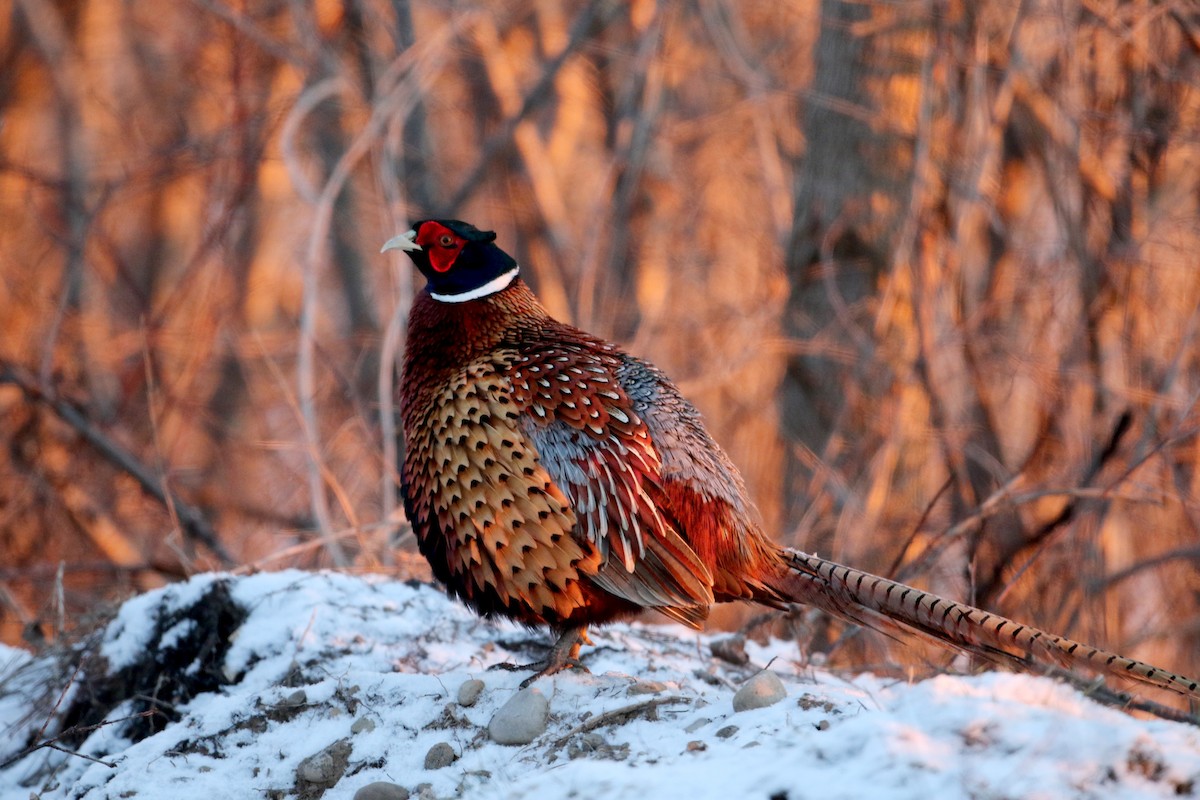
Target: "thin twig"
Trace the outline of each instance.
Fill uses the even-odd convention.
[[[253,562],[242,565],[232,570],[231,574],[237,575],[252,574],[268,564],[274,562],[319,548],[329,543],[324,537],[310,541],[300,543],[266,555]],[[343,529],[332,533],[331,538],[337,541],[352,539],[362,533],[387,527],[389,523],[385,521],[377,523]]]
[[[663,705],[686,703],[690,699],[679,694],[665,697],[649,699],[608,711],[590,718],[554,741],[551,745],[552,748],[560,747],[575,736],[609,724],[615,724],[655,709]]]
[[[947,477],[940,487],[926,504],[922,514],[912,527],[907,538],[897,550],[895,557],[888,568],[881,574],[894,579],[904,559],[905,555],[916,539],[940,498],[952,487],[952,477]]]
[[[111,762],[84,754],[77,751],[73,751],[52,743],[47,742],[40,746],[55,750],[73,756],[82,758],[114,769],[118,766],[115,762]]]
[[[50,738],[40,742],[16,754],[4,762],[0,764],[0,769],[4,769],[39,749],[46,748],[57,750],[67,754],[103,764],[114,769],[118,765],[75,751],[64,748],[54,743],[65,737],[81,733],[89,733],[103,727],[135,719],[145,718],[160,713],[156,710],[152,709],[143,712],[111,720],[105,720],[95,724],[83,726],[73,726]],[[44,724],[39,736],[44,732]]]

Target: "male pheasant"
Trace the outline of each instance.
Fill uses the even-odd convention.
[[[516,261],[494,244],[495,234],[456,220],[423,220],[382,247],[406,251],[429,282],[411,308],[400,388],[400,404],[406,448],[402,469],[402,497],[421,550],[446,588],[483,616],[502,615],[532,626],[550,626],[559,639],[525,684],[577,662],[587,627],[652,609],[697,628],[714,602],[748,600],[776,608],[799,602],[873,628],[905,627],[959,649],[1027,666],[1084,667],[1195,696],[1198,683],[1150,665],[1071,641],[975,608],[773,543],[762,531],[738,471],[707,432],[697,411],[660,370],[614,344],[551,318],[519,275]]]

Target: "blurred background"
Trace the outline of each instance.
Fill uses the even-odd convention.
[[[1200,673],[1200,350],[1200,12],[1192,1],[894,2],[447,0],[10,0],[0,14],[0,641],[53,642],[120,597],[207,569],[333,568],[408,576],[427,575],[397,506],[391,374],[416,280],[407,258],[377,254],[383,241],[424,216],[453,216],[496,231],[554,315],[614,339],[666,369],[698,406],[743,473],[775,538],[1194,675]],[[842,662],[878,667],[937,658],[878,638],[835,649]],[[716,624],[740,625],[745,609],[719,614]]]

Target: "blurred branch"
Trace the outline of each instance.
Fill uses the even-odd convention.
[[[1002,601],[1006,593],[1029,568],[1054,532],[1060,530],[1071,521],[1079,510],[1083,494],[1078,493],[1052,518],[1022,540],[1016,543],[1005,553],[994,561],[991,574],[978,582],[978,597],[990,598],[994,595],[997,602]],[[1121,441],[1131,428],[1132,414],[1126,410],[1117,419],[1105,445],[1095,456],[1079,482],[1081,487],[1086,487],[1096,479],[1104,467],[1115,457]],[[1017,559],[1025,552],[1031,553],[1026,562],[1015,570],[1004,588],[1000,589],[1001,577],[1008,573]],[[1097,499],[1104,501],[1111,500],[1110,494],[1126,476],[1111,484],[1102,491]]]
[[[177,565],[157,560],[145,560],[128,564],[118,564],[108,560],[96,560],[61,563],[41,563],[9,568],[0,568],[0,581],[35,583],[56,583],[59,574],[100,573],[112,575],[128,575],[140,572],[154,572],[182,579],[187,577],[187,573]]]
[[[377,175],[386,204],[386,231],[403,230],[414,209],[423,214],[433,211],[440,175],[425,163],[433,151],[428,140],[424,93],[418,93],[404,115],[392,115],[387,126]],[[388,319],[382,338],[376,383],[382,451],[382,466],[379,485],[382,520],[391,520],[396,513],[396,501],[400,479],[398,470],[400,442],[396,429],[394,382],[404,323],[404,312],[413,293],[413,271],[405,264],[389,273],[393,280]],[[410,3],[405,0],[391,0],[396,23],[392,31],[397,50],[413,53],[416,40]],[[390,564],[394,555],[392,547],[385,547],[381,557],[385,564]]]
[[[133,455],[92,424],[77,407],[42,390],[31,376],[19,367],[0,360],[0,384],[10,384],[18,387],[29,401],[47,408],[78,433],[105,459],[135,479],[143,491],[169,509],[173,507],[184,535],[205,546],[225,565],[233,564],[234,560],[223,547],[216,533],[202,512],[162,485],[152,472]]]
[[[1193,21],[1188,20],[1177,8],[1172,7],[1167,11],[1170,18],[1174,20],[1184,34],[1192,50],[1198,55],[1200,55],[1200,25]]]
[[[589,34],[593,25],[605,26],[615,14],[624,8],[624,4],[605,0],[592,0],[573,22],[564,48],[543,66],[541,75],[525,96],[519,108],[502,122],[500,129],[485,141],[474,166],[467,171],[465,177],[447,201],[438,208],[433,216],[447,216],[457,212],[480,187],[487,172],[505,151],[514,144],[514,136],[518,126],[552,94],[551,90],[560,70],[569,58],[589,40]]]
[[[25,579],[24,568],[17,570],[0,570],[0,606],[6,606],[14,613],[22,626],[26,626],[34,621],[34,616],[25,606],[8,588],[4,581],[16,579]]]
[[[296,380],[299,410],[309,457],[310,502],[321,534],[336,565],[345,566],[347,560],[339,539],[335,537],[324,486],[334,477],[322,467],[321,445],[315,405],[314,349],[316,338],[315,329],[321,255],[330,227],[335,203],[356,164],[367,155],[390,119],[408,114],[419,94],[416,89],[446,51],[451,40],[478,15],[468,14],[397,57],[378,82],[380,95],[373,100],[369,120],[334,166],[319,193],[313,198],[311,187],[306,192],[315,209],[303,263],[303,290],[299,329],[299,342]],[[336,94],[353,94],[351,85],[346,80],[331,78],[312,85],[300,95],[284,126],[284,150],[293,179],[304,185],[295,157],[292,139],[299,129],[302,119],[323,100]],[[352,524],[357,524],[352,505],[344,501],[343,509]]]
[[[597,294],[603,278],[607,288],[627,286],[633,282],[634,262],[629,257],[630,231],[636,221],[635,202],[644,186],[643,177],[652,148],[653,134],[660,122],[664,109],[664,67],[661,57],[667,15],[661,4],[654,3],[652,17],[643,23],[632,66],[615,98],[610,127],[615,148],[600,192],[596,193],[594,217],[598,222],[588,226],[578,273],[578,319],[581,327],[591,327],[598,322],[611,326],[615,310],[598,308]],[[610,293],[615,301],[624,293],[619,289]],[[606,258],[602,266],[601,247]]]
[[[400,131],[395,137],[390,132],[387,140],[399,142],[399,154],[394,154],[391,148],[385,148],[383,183],[384,193],[390,204],[394,204],[398,194],[396,190],[401,182],[412,207],[419,209],[422,214],[433,211],[436,206],[441,177],[436,170],[427,168],[426,161],[432,151],[429,133],[425,97],[420,97],[409,115],[399,122]],[[395,22],[392,31],[396,49],[405,52],[416,43],[416,33],[412,17],[411,3],[407,0],[391,0]]]
[[[144,560],[143,554],[133,538],[121,528],[109,513],[87,490],[61,471],[56,471],[53,482],[59,500],[76,525],[100,552],[114,564],[127,568]],[[163,493],[166,499],[168,515],[174,519],[176,515],[172,513],[169,494]]]
[[[293,49],[275,40],[267,33],[243,15],[231,10],[215,0],[189,0],[195,5],[224,21],[274,58],[297,67],[305,66],[305,62],[297,56]]]
[[[252,574],[271,564],[305,554],[324,546],[324,540],[318,539],[313,541],[303,542],[273,552],[251,563],[240,566],[233,570],[233,574]],[[381,522],[348,528],[333,533],[333,537],[340,541],[355,539],[366,533],[391,530],[395,523],[385,519]],[[420,554],[411,553],[401,559],[406,576],[414,575],[429,576],[428,563]]]
[[[383,468],[381,472],[381,515],[384,520],[391,519],[396,510],[396,494],[401,482],[399,471],[399,446],[396,427],[394,396],[394,376],[400,348],[401,330],[403,326],[403,319],[399,304],[390,316],[383,337],[377,387],[380,410],[380,428],[383,446]],[[390,548],[384,552],[385,564],[391,553]]]
[[[1200,561],[1200,545],[1192,545],[1175,549],[1141,561],[1106,577],[1099,581],[1099,588],[1108,589],[1144,571],[1155,568],[1174,561]]]
[[[512,133],[514,143],[542,220],[555,262],[560,266],[570,249],[568,212],[553,161],[541,134],[531,119],[523,118],[515,126]],[[502,112],[513,118],[523,110],[517,78],[493,21],[485,17],[474,31],[477,49],[489,80],[490,87],[498,101]],[[538,276],[537,284],[542,301],[552,313],[561,316],[569,312],[570,304],[560,271],[553,270],[549,264],[539,262],[529,266]],[[548,94],[553,93],[554,83],[540,84]],[[553,66],[556,73],[565,61]],[[570,50],[570,43],[563,50]],[[581,37],[587,33],[580,30]]]
[[[729,69],[747,89],[748,100],[756,106],[751,115],[762,178],[769,203],[776,241],[785,242],[793,221],[792,197],[785,177],[786,173],[777,144],[779,138],[771,128],[772,121],[767,102],[774,87],[771,76],[760,65],[753,63],[751,55],[753,51],[738,16],[725,0],[700,0],[698,4],[706,30]]]
[[[1016,494],[1016,490],[1027,480],[1024,467],[991,494],[972,511],[942,533],[896,573],[900,581],[908,580],[937,561],[947,549],[997,514],[1046,497],[1063,496],[1070,498],[1057,515],[1021,541],[1020,545],[996,560],[996,573],[978,583],[980,598],[990,597],[999,574],[1009,569],[1021,552],[1036,546],[1073,518],[1077,511],[1079,500],[1112,499],[1119,480],[1104,488],[1086,488],[1115,454],[1121,440],[1130,428],[1131,416],[1127,413],[1119,417],[1105,447],[1098,453],[1081,479],[1078,487],[1066,489],[1043,489]],[[1023,572],[1031,562],[1027,562],[1017,573]],[[1047,441],[1044,434],[1038,437],[1039,442]],[[1030,462],[1036,455],[1036,451],[1025,460]],[[893,563],[892,570],[896,571],[897,563]],[[1004,598],[1002,592],[997,600]]]
[[[53,4],[19,0],[18,4],[48,71],[57,101],[56,118],[62,165],[60,209],[65,216],[65,237],[66,256],[59,302],[46,335],[39,376],[42,382],[48,382],[52,371],[56,343],[69,309],[80,303],[84,270],[83,254],[88,225],[84,196],[86,181],[84,177],[86,160],[81,135],[79,93],[84,85],[81,67],[64,21]]]

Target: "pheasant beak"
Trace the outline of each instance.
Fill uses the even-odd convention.
[[[418,231],[414,229],[389,239],[383,246],[380,252],[385,252],[389,250],[398,249],[408,252],[417,251],[424,249],[414,241]]]

